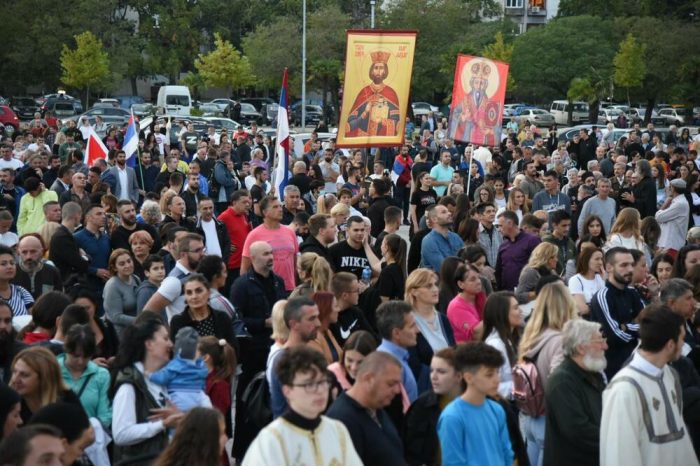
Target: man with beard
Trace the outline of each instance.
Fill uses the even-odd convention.
[[[289,336],[282,350],[274,354],[270,359],[268,366],[271,397],[271,406],[273,418],[277,418],[288,409],[287,401],[282,392],[282,385],[276,372],[276,364],[282,354],[292,348],[303,346],[308,346],[308,342],[314,341],[321,326],[319,318],[319,309],[317,305],[311,298],[302,296],[290,299],[287,303],[284,310],[284,321],[289,330]]]
[[[423,266],[439,273],[442,263],[447,256],[457,256],[460,249],[464,246],[464,242],[459,235],[451,231],[452,222],[452,215],[446,206],[437,204],[430,207],[426,212],[426,216],[431,219],[432,231],[422,240],[421,247],[421,262]]]
[[[608,276],[605,287],[596,293],[593,297],[590,304],[592,320],[600,323],[607,338],[608,348],[606,356],[608,362],[606,374],[609,380],[615,375],[636,347],[639,333],[639,325],[635,320],[644,306],[642,299],[638,292],[630,286],[633,279],[635,262],[632,254],[628,249],[620,247],[613,247],[605,255],[605,265]]]
[[[564,325],[562,339],[564,359],[548,378],[545,391],[546,421],[543,465],[556,465],[571,464],[596,466],[599,460],[599,434],[602,409],[602,395],[605,385],[602,373],[606,366],[605,351],[607,347],[606,340],[602,337],[600,324],[582,319],[573,319]]]
[[[135,203],[138,203],[140,193],[134,169],[126,166],[126,153],[122,150],[118,150],[116,156],[116,165],[109,169],[116,180],[114,195],[120,200],[130,200]]]
[[[12,282],[15,285],[21,286],[30,292],[36,300],[41,295],[52,290],[63,291],[63,284],[60,272],[56,267],[43,261],[45,249],[42,241],[37,234],[29,234],[22,237],[19,242],[17,250],[19,259],[16,275]]]
[[[12,311],[8,304],[4,301],[0,303],[0,380],[5,384],[9,383],[11,376],[11,364],[17,354],[27,346],[17,338],[17,334],[12,325]]]
[[[339,178],[340,170],[339,165],[333,161],[334,157],[333,150],[332,148],[326,148],[324,151],[324,159],[318,164],[325,182],[324,193],[330,193],[334,194],[337,193],[337,187],[336,183],[338,176]]]
[[[698,460],[693,449],[688,429],[682,417],[681,385],[677,373],[668,365],[681,357],[685,333],[683,317],[673,312],[666,306],[654,305],[644,310],[639,319],[639,332],[640,344],[628,365],[619,371],[603,394],[603,406],[600,435],[600,466],[608,466],[625,464],[647,466],[664,464],[673,465],[698,465]]]
[[[153,238],[153,244],[150,251],[153,255],[160,250],[161,246],[160,236],[153,226],[143,223],[137,223],[137,217],[136,210],[133,203],[129,200],[120,200],[117,205],[117,210],[119,217],[119,226],[114,229],[111,235],[110,239],[112,250],[119,248],[123,248],[132,251],[129,242],[129,238],[135,231],[145,231]]]
[[[204,244],[202,236],[194,233],[187,233],[177,241],[177,253],[179,258],[174,267],[169,274],[163,281],[158,289],[149,300],[143,308],[160,314],[164,309],[167,317],[167,323],[175,315],[182,313],[185,309],[186,305],[182,291],[182,285],[184,280],[195,271],[204,254]]]

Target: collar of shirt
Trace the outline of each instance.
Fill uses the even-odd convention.
[[[409,354],[408,350],[386,339],[382,339],[381,347],[401,361],[403,362],[407,362],[409,358]]]
[[[192,271],[191,271],[184,266],[180,260],[178,260],[175,265],[175,269],[176,268],[182,271],[183,273],[188,274],[192,273]]]
[[[629,366],[642,372],[654,378],[658,378],[662,377],[663,373],[663,369],[659,368],[644,358],[639,352],[640,351],[635,351],[632,359]]]

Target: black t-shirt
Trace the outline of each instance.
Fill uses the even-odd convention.
[[[437,203],[438,199],[437,194],[433,188],[431,188],[427,191],[420,189],[416,190],[412,195],[409,203],[416,206],[416,217],[419,221],[424,214],[427,209],[431,206]]]
[[[418,175],[422,172],[430,172],[432,167],[432,163],[428,162],[415,162],[411,170],[412,178],[416,183]]]
[[[329,248],[329,254],[332,259],[331,265],[335,272],[348,272],[354,274],[359,280],[362,276],[362,270],[370,265],[363,247],[359,249],[355,249],[348,244],[347,240],[335,244]]]
[[[184,142],[186,151],[190,154],[194,154],[197,150],[197,145],[199,137],[197,133],[188,131],[183,133],[181,138]]]
[[[363,330],[373,333],[373,331],[362,310],[356,306],[352,306],[339,312],[337,323],[329,325],[329,328],[339,344],[342,347],[351,334],[356,331]]]
[[[388,297],[391,300],[401,300],[404,298],[405,280],[400,266],[396,263],[392,263],[384,266],[380,274],[377,282],[377,286],[380,296]]]

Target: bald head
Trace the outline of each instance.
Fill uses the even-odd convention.
[[[377,375],[385,372],[387,367],[391,365],[398,367],[400,369],[402,368],[401,363],[393,356],[388,353],[380,351],[374,351],[367,356],[362,362],[358,369],[357,378],[358,380],[365,374],[372,374]]]
[[[254,270],[258,273],[267,277],[272,270],[274,262],[272,248],[267,242],[262,241],[258,241],[251,244],[250,249],[250,259]]]
[[[21,267],[25,270],[30,271],[34,271],[41,267],[42,259],[44,252],[44,248],[41,240],[33,235],[27,235],[22,237],[18,244],[17,248]]]

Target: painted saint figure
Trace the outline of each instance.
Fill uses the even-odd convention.
[[[462,87],[466,92],[461,102],[456,105],[449,123],[448,137],[454,140],[488,146],[494,146],[500,142],[500,127],[501,105],[495,100],[488,96],[489,78],[493,70],[496,72],[494,79],[498,80],[497,70],[492,69],[492,65],[484,61],[479,60],[471,64],[470,68],[464,66],[461,76]]]
[[[388,76],[389,69],[387,64],[391,54],[384,51],[376,51],[370,53],[372,64],[369,70],[369,77],[372,82],[359,92],[351,108],[349,115],[345,133],[346,137],[381,136],[396,136],[400,121],[399,100],[395,90],[383,82]]]

